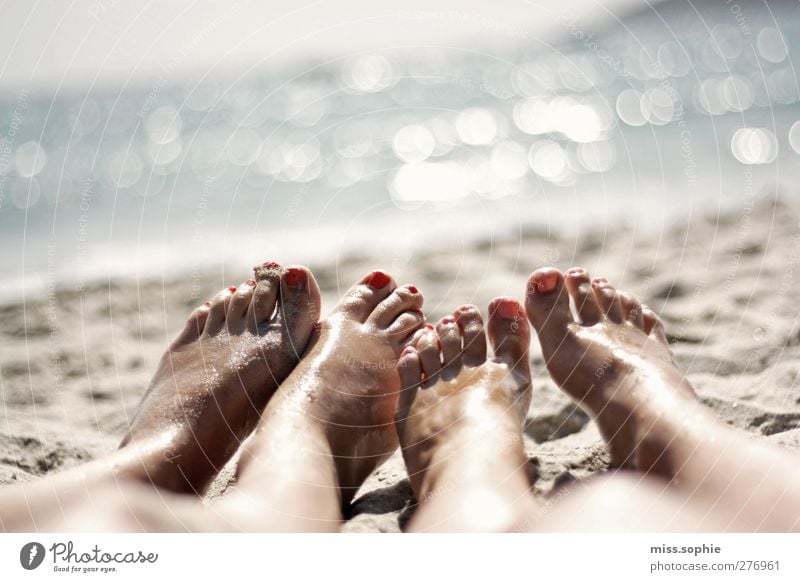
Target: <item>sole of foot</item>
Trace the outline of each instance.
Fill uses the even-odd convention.
[[[301,266],[282,267],[276,263],[269,262],[254,268],[254,277],[235,287],[224,289],[190,315],[183,329],[167,350],[141,403],[121,447],[132,447],[139,444],[160,453],[135,471],[137,477],[173,491],[201,493],[252,431],[269,399],[298,363],[308,344],[319,316],[320,294],[317,283],[309,270]]]
[[[435,328],[421,330],[402,354],[399,364],[402,392],[396,418],[396,424],[411,484],[421,507],[410,525],[413,530],[480,531],[500,531],[513,529],[517,521],[524,518],[530,499],[527,463],[522,444],[522,428],[531,400],[531,376],[528,352],[530,329],[522,306],[512,298],[497,298],[489,305],[489,326],[485,326],[479,310],[473,305],[461,306],[454,314],[439,321]],[[494,356],[488,356],[487,336]]]
[[[604,278],[593,278],[583,268],[573,268],[563,273],[555,268],[535,270],[528,281],[525,306],[528,317],[537,333],[547,368],[555,382],[593,416],[609,446],[613,464],[650,469],[667,461],[661,440],[651,428],[684,417],[688,411],[700,412],[701,408],[690,385],[674,362],[661,321],[655,313],[631,294],[618,291]]]
[[[414,285],[398,286],[394,279],[384,271],[375,271],[361,279],[343,298],[330,315],[320,322],[304,358],[282,386],[267,408],[262,425],[247,454],[240,464],[242,471],[248,471],[248,465],[258,462],[262,448],[277,440],[291,439],[293,435],[274,435],[268,427],[279,425],[296,434],[301,443],[305,432],[321,433],[333,457],[342,501],[347,504],[370,473],[396,450],[398,443],[393,421],[401,386],[396,369],[399,355],[411,336],[424,325],[423,296]],[[283,422],[271,422],[279,417]],[[297,419],[287,423],[286,418]]]

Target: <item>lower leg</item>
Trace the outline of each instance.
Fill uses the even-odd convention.
[[[120,449],[106,457],[24,485],[0,489],[0,527],[9,530],[32,530],[47,522],[54,523],[79,507],[91,506],[101,490],[107,499],[120,499],[124,505],[126,495],[111,494],[113,490],[142,492],[137,486],[145,482],[153,492],[154,506],[176,505],[167,491],[202,493],[247,435],[276,386],[289,374],[308,342],[319,311],[319,291],[312,274],[303,267],[282,268],[273,262],[255,268],[255,278],[222,292],[191,314],[184,328],[166,352]]]
[[[710,512],[702,504],[688,499],[661,480],[631,473],[627,474],[619,473],[614,475],[595,478],[584,484],[574,484],[554,495],[551,500],[543,502],[536,507],[521,526],[519,531],[560,532],[717,532],[726,530],[729,524],[720,520],[718,512]]]
[[[800,529],[800,473],[795,468],[796,462],[789,454],[757,442],[725,424],[698,401],[691,386],[672,359],[662,325],[654,313],[627,294],[618,292],[603,279],[590,280],[583,269],[569,270],[565,276],[553,269],[535,272],[529,284],[527,312],[537,330],[548,368],[555,381],[591,413],[609,444],[613,462],[667,479],[671,487],[691,502],[701,503],[730,529],[786,531]],[[570,299],[579,318],[574,320],[570,306]]]
[[[256,531],[339,531],[342,519],[342,505],[349,502],[368,475],[397,448],[397,440],[393,420],[399,389],[396,367],[398,355],[407,338],[424,323],[421,313],[422,297],[414,286],[398,287],[387,274],[376,272],[366,277],[352,289],[330,316],[320,323],[319,333],[301,362],[271,400],[251,441],[244,449],[239,466],[239,482],[235,489],[215,506],[235,528]]]
[[[115,488],[121,488],[140,483],[142,475],[164,472],[159,468],[171,462],[169,439],[169,434],[139,441],[102,458],[68,470],[27,483],[0,489],[0,527],[6,531],[30,531],[40,529],[44,523],[55,523],[66,520],[68,514],[72,514],[75,506],[92,504],[95,492],[102,490],[107,493]]]
[[[303,410],[297,394],[285,394],[279,391],[265,413],[260,425],[250,442],[244,447],[239,463],[237,485],[230,494],[216,504],[217,508],[235,528],[247,531],[338,531],[342,518],[341,508],[342,500],[333,453],[323,427]]]
[[[459,443],[450,451],[446,445],[430,458],[431,465],[413,487],[420,506],[406,529],[411,532],[460,531],[509,531],[515,529],[520,521],[533,507],[527,468],[527,460],[521,447],[521,436],[514,436],[498,427],[492,427],[488,423],[485,427],[459,434],[455,433],[447,437]]]
[[[421,331],[399,361],[403,390],[396,420],[412,488],[420,506],[407,528],[411,531],[505,531],[514,529],[532,507],[527,459],[522,448],[522,427],[530,401],[530,374],[527,351],[529,329],[520,305],[513,300],[499,299],[490,305],[489,335],[495,355],[487,359],[486,333],[478,310],[471,306],[462,307],[455,315],[441,320],[436,330]]]

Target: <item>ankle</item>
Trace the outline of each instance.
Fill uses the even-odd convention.
[[[282,471],[282,467],[305,465],[312,465],[322,472],[335,472],[333,455],[324,430],[316,420],[299,407],[292,406],[287,402],[278,402],[268,408],[252,437],[244,444],[237,468],[237,478],[248,479],[253,475],[260,476],[277,471]]]
[[[479,480],[442,477],[430,484],[424,494],[418,499],[419,507],[409,527],[409,531],[498,531],[512,531],[528,512],[532,501],[529,486],[523,486],[518,480],[510,479],[502,483],[491,483]]]
[[[453,439],[448,443],[439,445],[430,455],[430,460],[414,487],[419,502],[424,503],[461,489],[480,488],[498,489],[516,494],[530,487],[528,464],[522,445],[522,435],[498,430],[494,434],[484,439],[475,434],[459,439]]]
[[[671,477],[674,472],[674,451],[684,446],[695,447],[699,439],[707,438],[708,433],[722,426],[717,418],[698,400],[687,382],[680,389],[673,384],[660,391],[649,392],[646,398],[612,400],[608,402],[597,418],[603,437],[607,441],[613,465],[630,467],[645,472]]]

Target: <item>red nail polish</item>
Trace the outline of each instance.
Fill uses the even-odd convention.
[[[412,354],[416,352],[415,348],[411,346],[407,346],[407,347],[403,349],[401,353],[401,357],[407,355]]]
[[[211,306],[211,302],[209,301],[205,301],[202,306],[209,307]]]
[[[425,328],[429,330],[433,330],[435,329],[433,325],[429,323],[426,323],[425,326]]]
[[[413,285],[407,285],[405,286],[412,294],[416,294],[419,292],[417,287]]]
[[[446,317],[441,320],[442,325],[451,325],[455,323],[455,318],[451,317]]]
[[[604,283],[608,283],[608,281],[606,278],[602,277],[597,277],[599,278],[594,278],[592,281],[592,283],[598,285]]]
[[[274,262],[265,262],[262,266],[267,269],[273,270],[278,269],[282,268],[281,267],[278,263]]]
[[[366,284],[376,289],[381,289],[385,287],[390,281],[390,277],[381,271],[377,271],[372,273],[366,281]]]
[[[579,275],[584,274],[586,273],[585,269],[578,267],[574,267],[566,271],[567,276],[568,275]]]
[[[286,274],[286,281],[289,286],[293,288],[299,288],[305,283],[306,275],[304,270],[299,268],[290,268]]]
[[[501,317],[505,319],[516,319],[520,316],[521,310],[521,306],[516,301],[508,299],[500,299],[495,305],[495,312]]]
[[[228,288],[228,291],[231,293],[235,293],[238,287],[232,286]]]
[[[472,308],[472,306],[470,305],[463,305],[459,307],[459,311],[462,312],[469,312]]]
[[[252,287],[254,287],[256,284],[255,280],[251,279],[248,279],[245,283],[245,285]]]

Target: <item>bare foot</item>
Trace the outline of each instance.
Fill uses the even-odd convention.
[[[306,348],[319,315],[320,299],[319,288],[311,273],[304,267],[282,268],[274,262],[255,267],[255,279],[248,280],[238,287],[224,290],[191,314],[183,330],[165,353],[121,447],[148,442],[163,450],[161,462],[147,464],[137,477],[175,491],[202,492],[255,426],[266,404],[279,385],[295,367]]]
[[[256,475],[272,475],[269,460],[281,455],[276,443],[292,442],[297,449],[316,446],[316,442],[306,445],[312,435],[319,435],[326,457],[332,459],[338,498],[347,504],[370,473],[397,449],[397,438],[393,423],[400,387],[396,366],[400,351],[414,332],[424,325],[424,316],[421,311],[423,297],[413,285],[398,287],[393,279],[381,270],[365,277],[348,292],[330,316],[320,322],[319,331],[312,340],[306,356],[282,386],[268,407],[255,438],[242,457],[240,468],[245,482],[258,482]]]
[[[528,282],[526,309],[531,322],[536,328],[548,371],[563,390],[581,403],[598,422],[599,428],[609,445],[613,464],[634,466],[644,470],[656,469],[666,475],[672,475],[665,443],[673,432],[665,422],[704,412],[688,382],[674,363],[661,322],[654,312],[629,294],[618,291],[603,278],[592,279],[584,269],[574,268],[563,274],[554,268],[535,271]],[[571,299],[575,314],[569,309]],[[658,430],[649,430],[658,424]]]
[[[418,332],[412,345],[404,350],[399,366],[403,390],[397,413],[397,428],[412,487],[421,506],[409,527],[414,530],[479,531],[499,531],[511,529],[525,514],[530,503],[527,461],[522,448],[522,427],[531,401],[531,385],[528,352],[530,331],[522,306],[513,299],[499,298],[490,303],[488,333],[495,357],[487,358],[486,334],[479,310],[473,306],[464,306],[438,323],[436,329]]]

